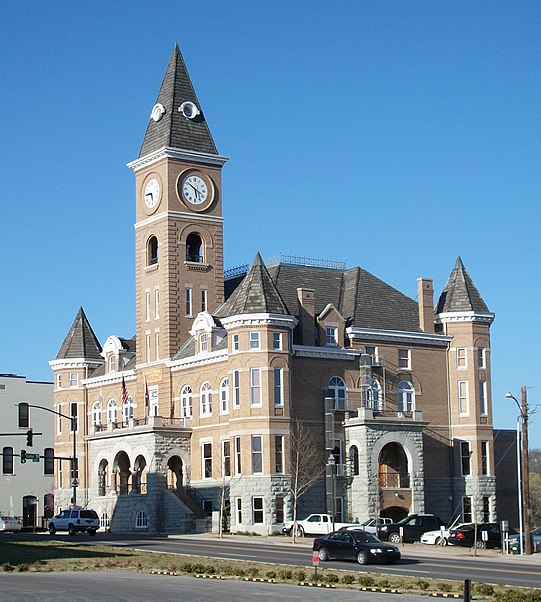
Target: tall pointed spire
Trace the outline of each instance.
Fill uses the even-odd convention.
[[[81,307],[55,359],[57,360],[64,359],[93,359],[102,361],[101,352],[102,348],[96,336],[91,327],[82,307]]]
[[[175,44],[157,99],[151,114],[150,119],[140,152],[139,159],[164,147],[216,155],[217,150],[195,92],[180,50],[178,44]],[[185,102],[194,104],[196,109],[192,118],[186,116],[190,112],[178,110]]]
[[[259,252],[258,251],[249,271],[239,286],[228,301],[224,304],[218,313],[220,317],[226,317],[243,314],[264,313],[270,313],[284,315],[290,314],[268,271]]]
[[[490,312],[486,304],[479,293],[465,267],[460,256],[459,256],[447,282],[441,294],[435,309],[435,314],[454,312],[468,312],[472,311],[483,314],[489,314]]]

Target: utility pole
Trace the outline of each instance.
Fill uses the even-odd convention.
[[[530,523],[529,484],[529,466],[528,443],[528,414],[527,391],[526,386],[521,386],[521,408],[522,430],[522,490],[523,494],[522,498],[523,508],[524,534],[524,551],[526,555],[532,555],[532,547]]]

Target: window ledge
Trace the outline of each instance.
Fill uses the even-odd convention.
[[[184,266],[185,264],[186,269],[194,271],[200,271],[205,272],[210,270],[210,265],[206,263],[193,262],[189,261],[184,261]]]

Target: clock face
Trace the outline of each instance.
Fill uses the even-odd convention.
[[[147,208],[152,209],[156,206],[159,200],[160,196],[160,185],[157,179],[153,178],[147,182],[144,191],[144,201]]]
[[[196,175],[188,175],[182,182],[182,195],[188,202],[194,205],[201,205],[208,199],[209,191],[206,182],[200,177]]]

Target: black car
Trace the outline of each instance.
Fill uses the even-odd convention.
[[[501,547],[502,534],[498,523],[482,523],[477,525],[477,533],[475,533],[475,524],[464,525],[458,528],[450,530],[448,540],[449,544],[470,547],[474,547],[475,540],[475,547],[480,549],[489,548]]]
[[[439,529],[446,524],[438,517],[432,514],[412,514],[398,522],[380,526],[378,530],[378,535],[381,539],[396,543],[400,543],[402,534],[402,541],[411,543],[420,540],[422,533]]]
[[[332,558],[340,560],[355,560],[362,565],[372,562],[391,564],[400,559],[401,555],[397,547],[383,543],[379,538],[372,534],[361,530],[340,530],[315,539],[313,545],[313,550],[318,552],[319,560],[326,561]]]

